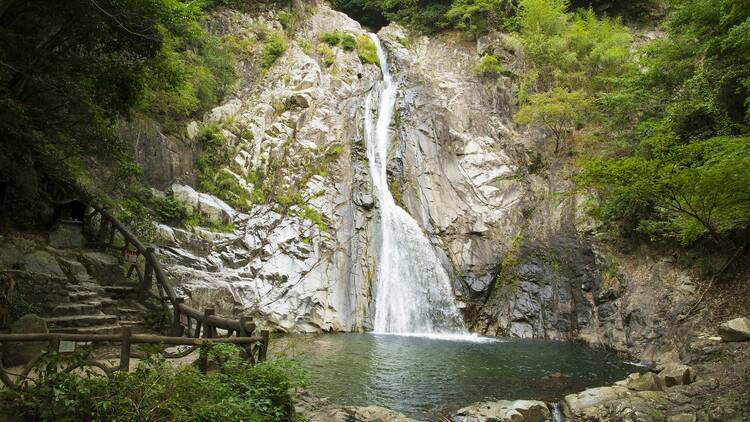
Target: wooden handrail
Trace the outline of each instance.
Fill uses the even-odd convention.
[[[91,205],[92,208],[101,215],[103,220],[107,220],[123,237],[127,243],[132,245],[141,255],[143,255],[147,265],[150,266],[157,281],[158,285],[162,288],[173,308],[198,321],[205,327],[207,321],[209,326],[226,330],[240,332],[240,321],[237,319],[230,319],[212,315],[206,318],[203,312],[187,305],[178,300],[175,291],[169,282],[159,261],[152,252],[150,248],[148,248],[120,222],[102,207],[97,205]],[[255,324],[246,321],[244,330],[250,334],[255,328]]]
[[[99,342],[119,342],[123,340],[123,334],[81,334],[59,333],[30,333],[26,334],[0,334],[0,343],[9,342],[28,342],[51,341]],[[158,344],[181,345],[201,345],[207,343],[217,343],[248,344],[265,341],[263,336],[249,337],[238,337],[224,338],[220,337],[208,339],[203,338],[176,337],[138,334],[133,334],[128,337],[131,344]]]

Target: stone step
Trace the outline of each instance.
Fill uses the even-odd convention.
[[[117,323],[117,316],[113,315],[100,314],[98,315],[87,315],[65,316],[46,318],[46,322],[50,326],[63,328],[68,327],[86,327],[98,325],[107,325]]]
[[[146,313],[146,311],[140,309],[130,308],[118,308],[120,319],[138,319],[143,317]]]
[[[84,301],[94,299],[100,296],[96,293],[91,291],[85,290],[80,291],[73,291],[68,294],[69,298],[74,301]]]
[[[90,315],[95,315],[101,313],[101,303],[97,301],[92,301],[84,303],[73,303],[55,306],[52,310],[52,315],[56,317],[63,316]]]
[[[55,333],[85,334],[118,334],[122,331],[122,326],[118,324],[111,324],[109,325],[99,325],[84,327],[70,327],[54,328],[50,328],[49,331]]]
[[[130,285],[105,285],[101,287],[103,287],[104,291],[108,294],[113,298],[125,298],[130,296],[139,294],[139,290],[137,287]]]

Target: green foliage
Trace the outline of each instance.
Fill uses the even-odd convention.
[[[515,15],[517,6],[515,0],[454,0],[449,10],[446,12],[445,17],[454,24],[456,28],[463,31],[472,36],[476,37],[491,31],[499,29],[504,26],[507,19]]]
[[[605,123],[614,135],[612,141],[603,145],[601,158],[595,158],[586,164],[578,180],[580,185],[590,189],[597,197],[592,212],[609,226],[628,236],[645,235],[650,240],[672,240],[687,246],[704,237],[723,247],[733,247],[733,234],[747,227],[750,216],[747,196],[750,122],[750,43],[747,31],[750,8],[746,3],[727,0],[687,0],[674,3],[666,22],[667,37],[648,43],[640,52],[639,67],[616,78],[616,89],[599,97],[598,103],[608,118]]]
[[[288,47],[287,42],[283,34],[279,33],[272,33],[267,38],[261,55],[260,62],[261,68],[264,70],[268,70],[281,57]]]
[[[64,368],[73,363],[83,363],[89,356],[84,352],[67,359],[54,354],[37,365],[40,380],[21,390],[5,390],[1,393],[3,405],[0,415],[14,419],[70,421],[83,420],[109,421],[170,420],[179,421],[198,420],[247,421],[294,421],[292,394],[297,387],[304,385],[304,374],[294,362],[285,360],[274,360],[251,366],[239,361],[236,347],[226,345],[207,345],[200,350],[219,365],[218,371],[207,374],[200,373],[195,367],[186,365],[176,366],[155,355],[150,356],[132,373],[117,372],[109,378],[91,370],[81,375],[65,371]]]
[[[366,26],[376,30],[392,21],[401,23],[424,33],[433,33],[447,25],[445,15],[452,3],[450,0],[334,0],[331,3],[333,7],[353,17]]]
[[[477,63],[474,69],[477,74],[485,76],[494,76],[498,75],[503,72],[503,68],[496,56],[489,54],[484,54]]]
[[[365,64],[369,63],[371,64],[380,65],[380,61],[377,52],[377,48],[374,42],[366,35],[359,35],[356,40],[356,44],[357,52],[359,59]]]
[[[579,91],[569,92],[562,88],[556,88],[551,91],[535,94],[530,97],[528,103],[524,104],[514,118],[518,124],[533,124],[545,127],[552,133],[555,139],[555,153],[559,152],[572,135],[573,131],[589,119],[592,108],[591,102],[584,93]]]
[[[325,43],[332,47],[340,46],[347,51],[353,51],[357,46],[357,42],[354,36],[350,34],[343,32],[337,31],[327,33],[321,33],[318,38]]]
[[[512,239],[508,250],[500,262],[500,270],[497,275],[495,281],[495,287],[497,288],[504,287],[511,290],[517,284],[517,277],[513,270],[520,264],[521,260],[520,254],[522,245],[524,240],[523,236],[519,233]]]
[[[189,217],[189,211],[186,205],[181,201],[170,196],[166,196],[161,198],[156,198],[155,211],[158,220],[167,224],[181,224]]]
[[[323,63],[327,66],[332,66],[335,61],[335,56],[333,50],[329,46],[324,43],[320,43],[317,48],[317,52],[321,55],[323,59]]]
[[[604,160],[598,159],[588,162],[578,177],[578,182],[584,186],[597,189],[600,198],[603,202],[598,209],[599,216],[606,220],[630,221],[631,226],[653,239],[662,238],[674,239],[686,246],[707,235],[720,243],[728,233],[748,226],[750,218],[750,137],[719,137],[684,145],[677,145],[665,150],[655,150],[648,156],[633,156],[625,158]]]
[[[16,220],[37,220],[44,208],[38,205],[53,196],[76,195],[79,187],[96,188],[111,191],[127,188],[133,178],[123,178],[111,171],[130,160],[126,146],[120,138],[118,123],[129,118],[133,112],[144,113],[163,121],[167,129],[174,129],[174,122],[207,109],[229,90],[234,81],[233,54],[220,39],[207,33],[201,25],[210,2],[189,2],[178,0],[99,0],[95,2],[72,2],[61,9],[55,0],[41,0],[36,2],[12,1],[3,5],[0,38],[0,54],[3,64],[0,68],[0,136],[0,179],[7,182],[10,199],[4,210]]]

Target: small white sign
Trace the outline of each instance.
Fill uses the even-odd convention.
[[[75,351],[76,347],[76,343],[75,341],[71,341],[61,340],[59,343],[58,352],[63,353],[70,353]]]

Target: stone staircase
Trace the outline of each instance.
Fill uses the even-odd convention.
[[[61,301],[52,307],[45,319],[50,332],[67,333],[110,334],[119,333],[122,327],[129,326],[136,332],[146,332],[144,321],[148,310],[140,301],[139,292],[133,281],[129,280],[115,257],[98,251],[85,250],[75,259],[58,259],[67,277],[68,283],[65,287],[67,294],[67,301]]]

